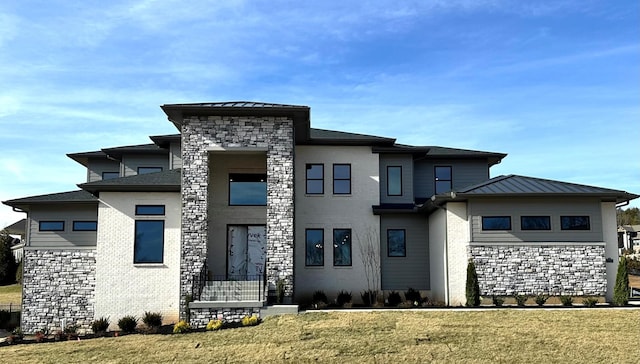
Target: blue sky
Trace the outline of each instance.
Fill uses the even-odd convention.
[[[446,146],[509,153],[508,157],[492,170],[492,176],[512,173],[625,190],[640,194],[640,3],[636,1],[554,1],[462,0],[410,1],[205,1],[27,1],[0,2],[0,200],[71,190],[86,179],[86,171],[64,154],[122,145],[148,143],[148,136],[177,132],[158,106],[167,103],[245,100],[310,105],[313,127],[394,137],[406,144]],[[0,227],[22,217],[3,204],[0,208]]]

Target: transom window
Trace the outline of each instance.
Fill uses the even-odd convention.
[[[306,229],[305,232],[306,249],[305,258],[305,266],[324,266],[324,229]]]
[[[164,236],[164,221],[160,220],[135,220],[135,227],[134,256],[134,263],[163,263]]]
[[[165,215],[165,205],[136,205],[135,208],[135,215],[147,215],[158,216]]]
[[[351,229],[333,229],[333,256],[334,266],[352,266],[352,258]]]
[[[521,230],[551,230],[551,221],[550,216],[521,216]]]
[[[324,194],[324,164],[306,164],[306,194]]]
[[[387,196],[402,196],[402,166],[387,166]]]
[[[102,180],[107,180],[112,179],[119,178],[119,172],[102,172]]]
[[[229,205],[236,206],[266,206],[267,202],[267,174],[251,174],[233,173],[229,175]]]
[[[39,231],[64,231],[64,225],[65,225],[64,221],[40,221],[39,224]]]
[[[97,231],[97,221],[73,221],[73,228],[72,226],[73,231]]]
[[[137,173],[140,174],[146,174],[151,173],[162,172],[163,168],[161,167],[138,167],[137,169]]]
[[[452,166],[436,166],[434,170],[435,180],[435,194],[439,194],[451,191],[452,189]]]
[[[406,229],[388,229],[387,232],[388,254],[389,257],[406,257]]]
[[[482,230],[511,230],[511,216],[482,216]]]
[[[589,216],[561,216],[561,230],[590,230],[590,220]]]
[[[333,164],[333,194],[351,194],[351,164]]]

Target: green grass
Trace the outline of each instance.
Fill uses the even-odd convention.
[[[335,313],[313,313],[268,318],[258,326],[217,331],[172,335],[133,335],[68,342],[21,345],[0,348],[0,352],[3,362],[37,363],[76,363],[97,361],[111,363],[224,362],[233,363],[304,363],[309,362],[332,363],[424,363],[428,362],[457,363],[545,363],[549,362],[576,363],[636,363],[640,352],[637,345],[640,340],[640,309],[540,310],[521,310],[505,309],[483,311],[443,310],[427,311]]]
[[[20,304],[22,296],[22,289],[21,285],[17,284],[12,284],[14,285],[0,286],[0,304],[10,304],[8,303]]]

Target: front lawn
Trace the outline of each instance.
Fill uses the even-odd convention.
[[[130,363],[207,362],[252,363],[310,362],[333,363],[425,363],[430,362],[491,363],[497,362],[514,363],[636,363],[640,354],[640,309],[595,308],[582,310],[570,309],[517,310],[510,309],[479,311],[454,310],[311,313],[268,318],[258,326],[217,331],[170,335],[136,335],[54,343],[19,345],[0,348],[2,362],[37,363],[123,362]]]
[[[14,285],[0,286],[0,304],[4,305],[5,304],[9,304],[11,303],[19,305],[21,303],[22,293],[22,289],[21,285],[17,284],[12,284]]]

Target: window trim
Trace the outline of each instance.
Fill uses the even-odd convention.
[[[265,173],[228,173],[228,185],[227,183],[228,193],[227,200],[228,206],[267,206],[268,195],[267,174]],[[259,176],[263,177],[265,186],[266,186],[267,190],[265,194],[265,204],[232,204],[231,199],[231,184],[235,182],[236,183],[240,183],[245,182],[250,183],[261,182],[263,181],[232,181],[232,177],[237,175],[250,176]]]
[[[65,230],[65,221],[63,220],[43,220],[38,222],[38,231],[41,232],[64,232]],[[58,229],[43,229],[42,225],[46,223],[60,223],[62,228]]]
[[[324,193],[324,175],[325,177],[324,168],[324,164],[322,163],[307,163],[305,166],[305,194],[312,195],[323,195]],[[309,178],[308,174],[308,170],[309,172],[311,166],[321,166],[322,176],[321,178]],[[321,192],[309,192],[309,186],[308,182],[310,181],[321,181]]]
[[[106,180],[120,178],[120,172],[110,171],[103,171],[101,174],[101,176],[102,180]],[[105,174],[118,174],[116,175],[118,176],[105,179]]]
[[[336,195],[351,195],[352,193],[352,171],[351,164],[349,163],[334,163],[333,166],[332,170],[333,174],[332,176],[333,180],[333,194]],[[348,166],[349,170],[349,178],[336,178],[335,174],[335,168],[338,166]],[[349,181],[349,191],[347,192],[336,192],[336,181]]]
[[[560,226],[562,231],[589,231],[591,230],[591,226],[590,215],[561,215],[560,218]],[[563,220],[567,218],[586,218],[586,228],[578,227],[579,228],[574,228],[570,226],[566,228],[564,224],[563,225]]]
[[[135,205],[135,215],[138,216],[166,216],[166,207],[165,205],[155,204],[142,204],[138,205]],[[140,211],[140,209],[148,208],[152,208],[150,207],[161,207],[163,212],[159,213],[161,212],[156,213],[152,212],[145,213]]]
[[[551,231],[552,229],[551,220],[551,216],[547,215],[522,215],[524,216],[520,216],[520,229],[523,231]],[[524,220],[528,218],[545,218],[548,222],[548,228],[525,228],[524,225]]]
[[[143,265],[152,264],[160,264],[164,263],[164,258],[165,236],[165,229],[166,225],[164,220],[135,220],[134,226],[133,257],[133,264],[137,265],[139,264]],[[136,260],[136,247],[138,231],[138,222],[142,223],[153,222],[158,222],[162,224],[162,240],[161,257],[160,261],[146,261],[142,262]]]
[[[389,228],[388,230],[387,228],[387,257],[394,258],[402,257],[406,257],[407,244],[406,243],[406,229]],[[390,234],[388,234],[392,231],[402,231],[403,233],[403,239],[402,243],[403,243],[402,249],[403,251],[403,255],[393,255],[392,256],[390,246],[391,248],[390,241]]]
[[[481,216],[481,227],[482,231],[512,231],[513,226],[511,216],[503,215],[499,215],[501,216]],[[491,219],[491,218],[495,219],[500,218],[504,218],[508,219],[509,224],[508,228],[505,229],[501,228],[486,228],[485,225],[485,219]]]
[[[433,178],[434,184],[434,194],[439,195],[437,185],[439,184],[436,182],[449,182],[450,187],[449,191],[453,191],[453,166],[451,165],[435,165],[434,168],[434,176],[433,174],[434,180]],[[450,172],[450,179],[446,180],[448,179],[439,180],[437,176],[437,172],[436,172],[438,168],[448,168]],[[446,191],[444,192],[439,192],[442,193],[448,192]]]
[[[352,240],[353,234],[351,228],[334,228],[332,232],[333,232],[332,236],[333,266],[336,267],[351,267],[353,264],[353,238]],[[344,230],[349,232],[349,264],[336,264],[336,251],[337,245],[335,241],[335,237],[336,231],[340,231]]]
[[[324,257],[325,251],[325,242],[324,229],[322,228],[306,228],[305,231],[305,266],[308,267],[323,267],[325,261]],[[307,259],[309,246],[308,243],[308,235],[307,235],[309,231],[320,231],[322,236],[321,235],[321,239],[322,247],[320,248],[322,252],[320,264],[309,264]]]
[[[387,171],[386,179],[387,189],[387,196],[402,196],[403,194],[403,170],[402,165],[390,165],[386,167]],[[395,194],[390,193],[390,175],[389,173],[391,168],[398,168],[399,170],[399,193]]]
[[[156,171],[150,172],[146,172],[141,174],[156,173],[158,173],[163,171],[164,170],[163,167],[159,166],[138,166],[137,169],[137,174],[140,175],[140,169],[156,169]]]
[[[97,231],[97,221],[95,220],[74,220],[76,221],[72,221],[72,231],[84,232],[88,232]],[[78,223],[91,223],[95,224],[95,229],[77,228],[76,225]]]

